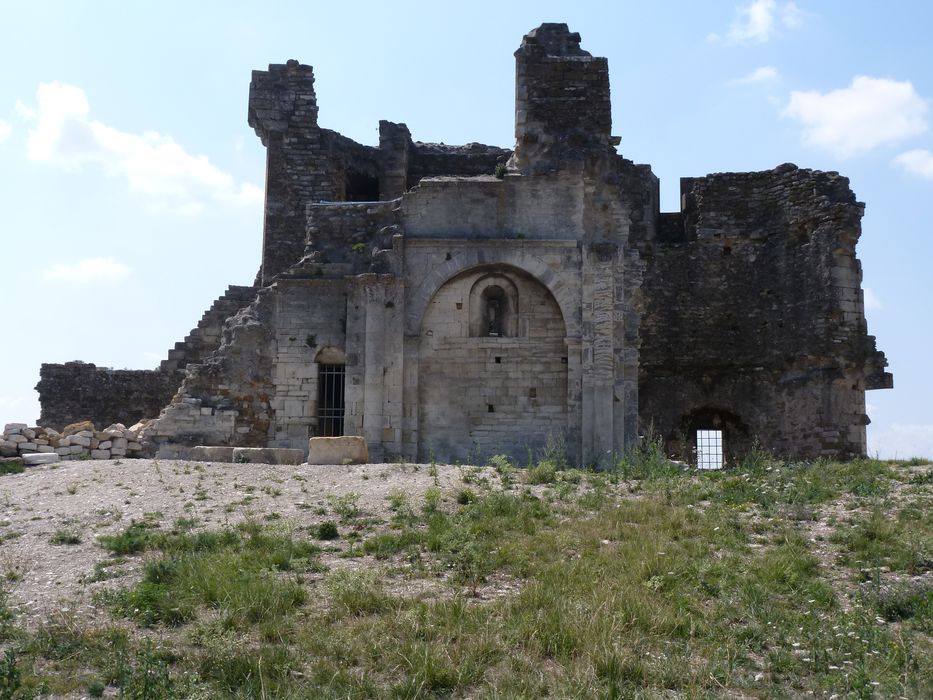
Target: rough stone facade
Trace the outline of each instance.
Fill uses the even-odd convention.
[[[860,266],[855,256],[862,210],[843,177],[784,165],[768,172],[720,174],[682,180],[682,212],[660,213],[657,180],[648,165],[636,165],[615,152],[607,61],[581,50],[579,36],[560,24],[545,24],[525,36],[516,54],[516,148],[510,150],[477,144],[451,146],[414,142],[405,124],[379,122],[379,147],[366,147],[318,126],[312,67],[293,61],[252,73],[248,120],[268,150],[262,268],[255,289],[247,288],[231,306],[222,330],[215,320],[180,347],[161,370],[184,381],[142,436],[165,455],[196,445],[306,448],[309,436],[362,435],[373,459],[479,459],[501,451],[520,458],[561,440],[573,461],[601,463],[626,450],[651,427],[671,450],[689,458],[697,429],[721,430],[727,459],[744,453],[755,441],[790,456],[847,455],[865,453],[864,390],[892,386],[864,321]],[[43,418],[60,395],[43,392]]]

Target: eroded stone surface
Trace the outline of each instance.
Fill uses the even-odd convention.
[[[342,437],[319,437],[310,439],[307,463],[314,465],[329,465],[362,464],[369,462],[369,454],[365,440],[357,436],[344,436]]]

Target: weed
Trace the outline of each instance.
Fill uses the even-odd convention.
[[[389,608],[391,601],[378,583],[377,572],[370,570],[358,570],[342,569],[330,573],[325,580],[325,585],[330,594],[332,603],[337,610],[344,614],[352,616],[382,612]]]
[[[456,502],[461,505],[468,505],[475,502],[476,498],[476,493],[472,489],[464,488],[466,489],[461,489],[456,493],[455,498]]]
[[[349,492],[340,496],[329,496],[328,501],[333,512],[345,521],[351,520],[360,514],[360,510],[358,504],[359,498],[359,494],[353,492]]]
[[[526,473],[526,481],[530,484],[550,484],[555,482],[557,478],[557,473],[555,467],[551,464],[542,462],[537,465],[529,468]]]
[[[15,461],[2,461],[0,464],[0,475],[15,474],[23,473],[25,470],[25,466],[23,462]]]
[[[426,515],[430,515],[438,512],[442,498],[441,490],[435,486],[433,486],[426,489],[424,495],[424,501],[422,505],[422,512]]]
[[[337,525],[332,521],[326,521],[319,524],[316,529],[316,538],[320,540],[333,540],[339,538],[339,533]]]
[[[60,528],[53,533],[49,540],[49,543],[55,545],[76,545],[81,543],[81,538],[79,533],[75,530]]]

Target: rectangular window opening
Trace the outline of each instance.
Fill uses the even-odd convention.
[[[497,364],[501,364],[501,356],[495,356],[494,358],[494,362]]]
[[[696,435],[697,457],[697,465],[698,469],[709,470],[717,470],[723,468],[723,455],[722,434],[722,430],[697,430]]]
[[[495,412],[495,408],[493,404],[487,404],[487,411],[488,413],[492,413]]]
[[[318,437],[335,437],[344,435],[345,396],[345,365],[320,364],[318,374]]]

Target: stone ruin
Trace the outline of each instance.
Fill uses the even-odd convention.
[[[788,163],[766,172],[716,174],[681,179],[681,211],[660,212],[658,180],[649,167],[619,156],[612,133],[607,59],[590,56],[565,24],[544,24],[526,35],[516,53],[515,149],[474,144],[455,146],[415,142],[405,124],[380,121],[378,147],[364,146],[319,125],[313,69],[294,60],[252,73],[247,120],[268,150],[262,264],[254,287],[230,287],[155,372],[112,371],[84,363],[41,366],[41,426],[54,427],[85,418],[102,424],[150,419],[139,438],[160,455],[183,455],[194,445],[306,449],[309,437],[351,435],[364,437],[372,459],[474,461],[499,452],[523,458],[558,444],[576,463],[602,463],[653,431],[673,454],[692,460],[700,440],[713,433],[727,462],[759,443],[787,457],[848,456],[866,453],[865,391],[893,386],[884,357],[867,331],[856,248],[863,208],[839,173],[801,169]]]

